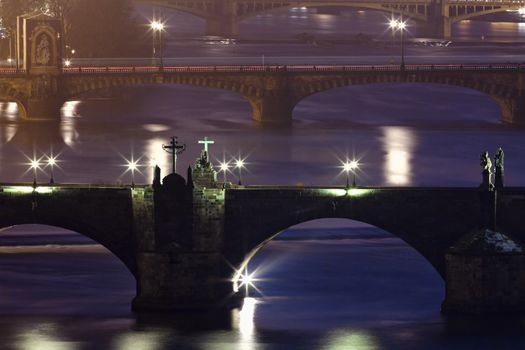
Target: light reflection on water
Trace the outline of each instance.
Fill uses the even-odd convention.
[[[322,350],[375,350],[379,348],[375,339],[372,335],[364,331],[360,330],[338,330],[329,334],[326,339],[326,345],[322,346]]]
[[[21,334],[19,340],[16,345],[16,350],[74,350],[81,349],[81,343],[73,342],[62,340],[56,335],[58,326],[51,324],[41,324],[33,329],[28,329],[26,333]]]
[[[383,144],[383,148],[386,155],[384,171],[385,183],[396,186],[404,186],[412,184],[412,161],[414,149],[416,145],[416,135],[410,128],[397,126],[395,127],[383,127],[384,139]]]
[[[115,341],[114,350],[160,350],[165,349],[165,345],[168,336],[167,332],[165,332],[158,330],[148,330],[144,331],[130,332],[122,335]]]
[[[17,103],[13,102],[0,102],[0,121],[2,122],[0,125],[0,145],[10,142],[15,135],[18,129],[17,125],[13,123],[18,119],[18,112],[19,112]]]
[[[80,137],[79,133],[76,128],[77,120],[79,116],[78,109],[82,103],[82,101],[67,101],[63,106],[61,111],[61,115],[62,119],[60,126],[62,137],[65,144],[72,148],[78,144]]]
[[[146,165],[144,174],[148,183],[152,183],[154,174],[152,169],[156,166],[159,166],[164,172],[163,177],[167,175],[167,171],[170,169],[171,165],[169,162],[169,156],[167,152],[163,150],[162,145],[167,144],[167,140],[158,137],[147,140],[146,151],[145,155],[147,159],[145,160]]]

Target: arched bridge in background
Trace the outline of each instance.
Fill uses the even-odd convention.
[[[525,7],[525,0],[412,0],[135,0],[136,3],[145,4],[181,11],[206,20],[206,34],[230,37],[236,37],[239,33],[239,23],[247,18],[268,12],[299,7],[347,7],[376,10],[403,15],[418,22],[418,35],[447,39],[451,37],[451,23],[478,16],[518,9]]]
[[[235,276],[258,249],[280,232],[296,224],[320,218],[346,218],[371,224],[394,234],[416,250],[435,267],[447,283],[445,256],[447,249],[466,234],[481,226],[483,209],[482,190],[478,188],[364,188],[241,186],[227,185],[211,182],[204,187],[196,180],[194,188],[168,180],[179,175],[169,175],[162,185],[158,182],[152,186],[118,187],[87,185],[46,185],[34,186],[18,184],[0,184],[0,228],[21,224],[43,224],[66,228],[87,236],[106,247],[125,264],[137,280],[137,295],[133,303],[136,309],[163,310],[225,306],[235,295]],[[525,223],[522,218],[525,207],[525,188],[509,188],[498,191],[498,227],[522,242],[525,242]]]
[[[60,108],[66,101],[84,93],[101,89],[156,84],[173,84],[197,86],[222,89],[232,91],[245,97],[252,107],[253,119],[261,123],[287,125],[291,124],[294,107],[306,97],[327,90],[354,85],[382,83],[420,83],[452,85],[477,90],[493,98],[501,108],[501,118],[503,122],[521,124],[525,123],[525,66],[510,64],[481,64],[476,65],[408,65],[403,68],[393,65],[328,65],[256,66],[191,66],[163,67],[85,67],[65,68],[57,75],[32,75],[13,69],[3,68],[0,72],[0,99],[17,102],[23,115],[30,119],[57,119],[60,115]]]

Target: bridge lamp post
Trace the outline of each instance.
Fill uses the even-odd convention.
[[[406,29],[406,22],[401,19],[398,23],[398,29],[400,30],[401,34],[401,70],[404,71],[405,69],[405,46],[404,33]]]
[[[159,41],[160,63],[160,68],[162,71],[163,67],[163,31],[165,30],[165,26],[162,22],[155,20],[150,23],[150,27],[152,30],[154,34],[154,45],[153,53],[155,58],[156,54],[155,39],[158,32],[159,37]]]
[[[225,162],[222,162],[219,166],[219,171],[222,172],[223,172],[223,182],[224,180],[223,188],[226,188],[227,176],[227,172],[229,171],[230,167],[229,163]]]
[[[135,171],[139,170],[138,169],[138,161],[132,160],[130,161],[128,161],[127,168],[128,170],[131,174],[131,185],[133,189],[135,187],[134,178]]]
[[[30,169],[33,170],[33,176],[34,174],[33,181],[33,187],[36,188],[37,184],[37,173],[41,166],[41,159],[32,158],[30,162]]]
[[[394,19],[391,19],[388,24],[390,29],[391,29],[392,33],[392,44],[394,47],[395,43],[395,32],[398,26],[398,21]]]
[[[356,159],[351,161],[346,161],[343,165],[343,169],[346,173],[346,187],[349,188],[350,186],[349,177],[350,179],[350,172],[352,172],[353,176],[353,178],[352,187],[356,187],[356,171],[357,171],[359,167],[359,163]]]
[[[54,168],[57,164],[57,158],[52,156],[49,156],[47,159],[47,166],[49,166],[51,175],[50,178],[50,184],[54,184]]]
[[[241,173],[243,168],[244,168],[246,163],[245,162],[243,159],[239,159],[235,161],[235,168],[239,169],[238,170],[238,185],[242,185]]]

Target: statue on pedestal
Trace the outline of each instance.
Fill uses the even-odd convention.
[[[484,151],[480,156],[480,165],[483,169],[482,174],[482,183],[480,187],[487,190],[492,190],[494,186],[492,183],[491,177],[492,173],[492,162],[487,151]]]
[[[498,190],[504,187],[504,153],[501,147],[497,150],[494,160],[495,166],[495,186]]]

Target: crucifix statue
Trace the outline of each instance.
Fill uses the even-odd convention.
[[[172,155],[172,173],[175,174],[176,172],[176,168],[177,156],[179,155],[186,150],[186,144],[180,145],[178,143],[178,138],[176,137],[172,137],[169,145],[164,145],[162,146],[165,151]]]
[[[215,141],[209,140],[208,141],[208,137],[204,137],[204,140],[199,140],[198,142],[199,144],[203,144],[204,146],[203,152],[204,152],[206,159],[206,161],[209,161],[209,145],[211,145],[215,143]]]

